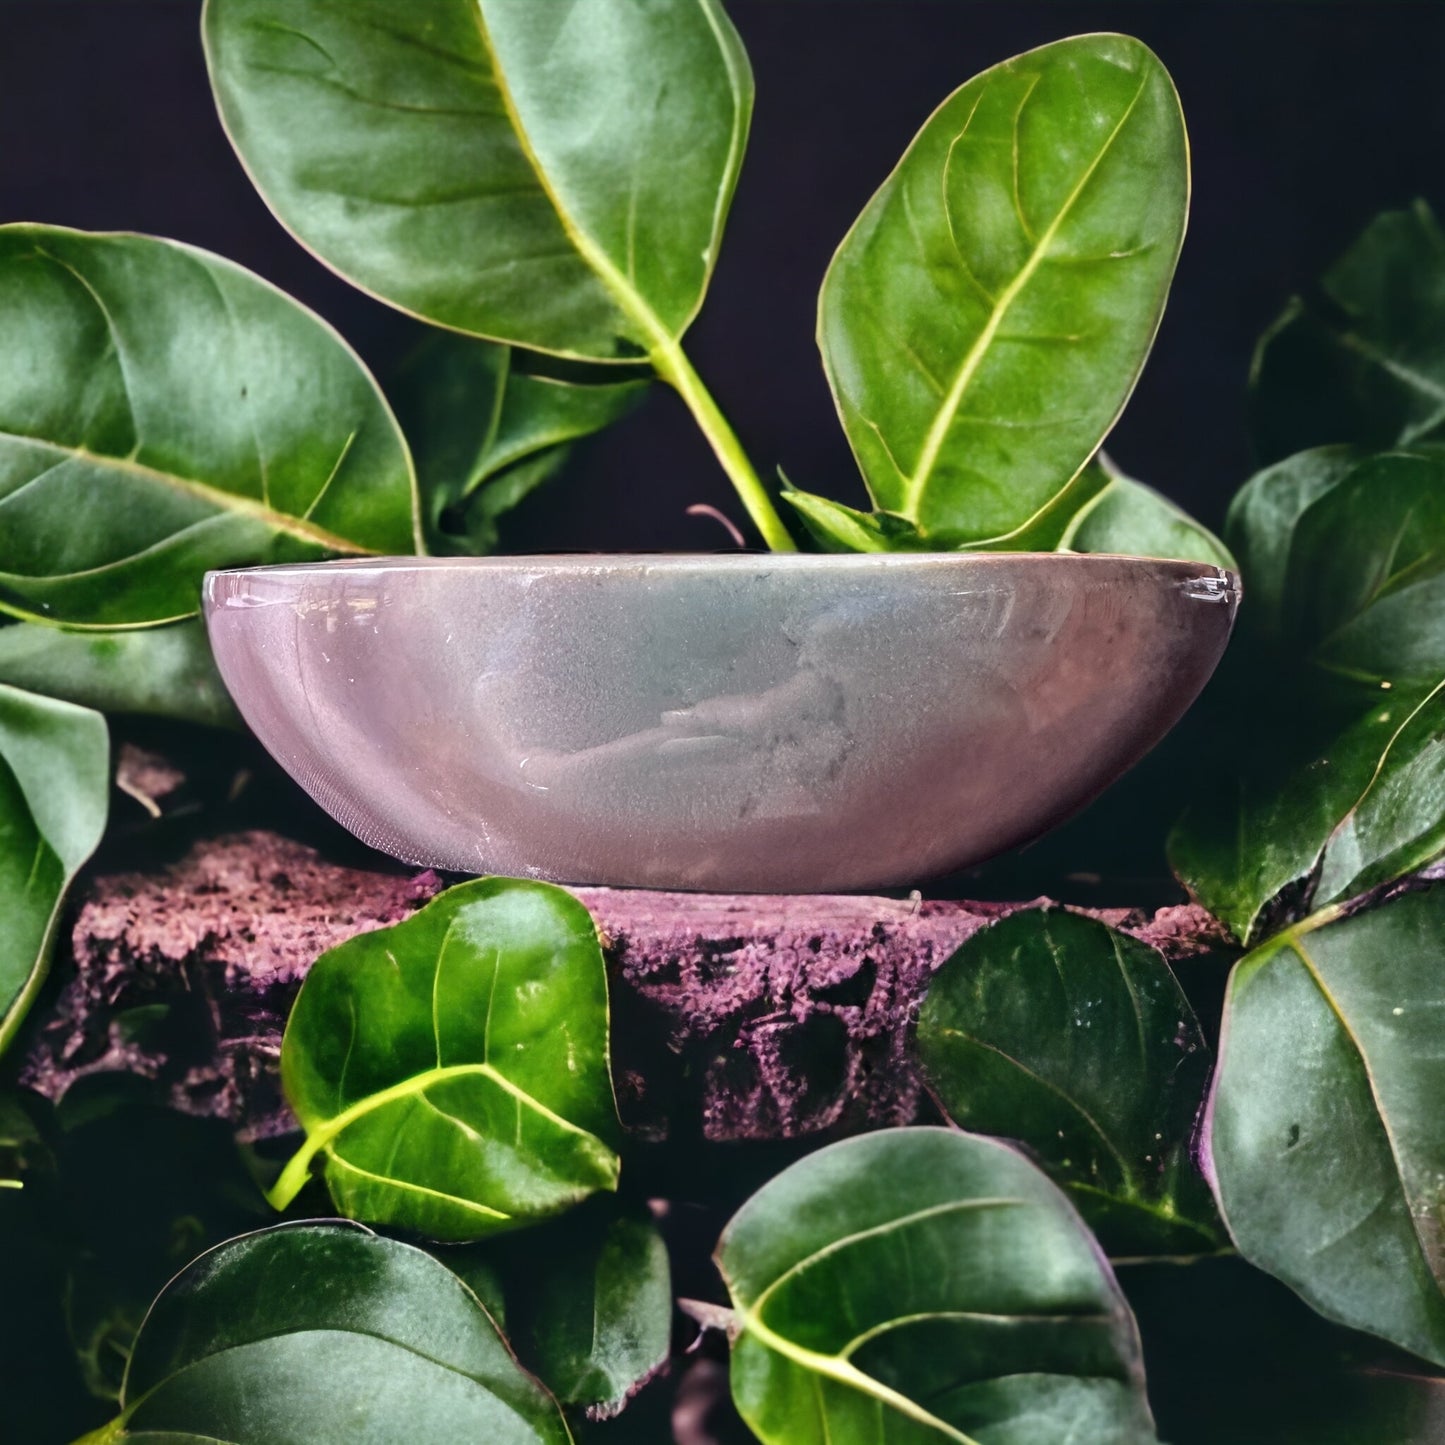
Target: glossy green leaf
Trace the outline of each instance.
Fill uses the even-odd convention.
[[[119,631],[70,630],[37,623],[18,623],[0,628],[0,682],[110,713],[130,713],[177,718],[213,726],[240,727],[240,719],[215,666],[203,624],[197,619],[157,627]]]
[[[1445,672],[1445,621],[1440,621],[1445,600],[1445,453],[1431,448],[1367,455],[1346,447],[1330,447],[1300,454],[1253,477],[1232,504],[1226,536],[1240,558],[1250,598],[1248,627],[1268,645],[1283,649],[1290,663],[1305,659],[1331,671],[1373,682],[1435,681]]]
[[[449,1445],[465,1440],[491,1440],[514,1445],[562,1445],[572,1439],[554,1400],[519,1367],[474,1295],[452,1273],[425,1252],[353,1225],[311,1222],[279,1226],[231,1240],[192,1262],[156,1299],[138,1336],[126,1375],[120,1419],[97,1439],[121,1441],[229,1441],[236,1445],[338,1445],[363,1440]]]
[[[1089,35],[1056,42],[998,65],[961,87],[934,113],[842,243],[830,267],[820,298],[819,335],[824,362],[844,426],[876,505],[919,524],[981,540],[1016,531],[1043,509],[1089,460],[1121,411],[1153,342],[1184,231],[1189,189],[1187,143],[1177,95],[1159,60],[1138,41],[1119,35]]]
[[[571,443],[607,427],[637,406],[649,390],[646,380],[588,383],[523,368],[523,359],[510,347],[439,331],[425,339],[388,388],[415,455],[428,545],[432,551],[491,552],[497,545],[497,519],[560,469]]]
[[[1020,527],[999,537],[970,545],[976,550],[993,551],[1053,551],[1058,549],[1067,530],[1076,514],[1109,484],[1109,474],[1100,462],[1101,452],[1039,511]]]
[[[732,1395],[746,1422],[766,1445],[851,1445],[886,1440],[891,1445],[1059,1445],[1144,1445],[1155,1437],[1144,1397],[1135,1325],[1106,1263],[1062,1193],[1018,1153],[993,1141],[944,1129],[918,1128],[877,1132],[820,1149],[767,1184],[732,1218],[716,1253],[740,1320],[732,1357]]]
[[[1328,670],[1374,683],[1435,682],[1445,675],[1445,453],[1421,454],[1389,453],[1365,460],[1309,506],[1300,516],[1290,547],[1284,606],[1284,633],[1306,647],[1312,660]]]
[[[1343,902],[1431,864],[1445,852],[1445,683],[1445,678],[1412,707],[1408,693],[1393,705],[1383,698],[1366,723],[1381,730],[1395,726],[1361,795],[1332,831],[1324,851],[1312,901],[1315,906]]]
[[[1195,1015],[1164,959],[1153,949],[1090,919],[1058,909],[1013,913],[968,939],[934,976],[919,1014],[916,1044],[934,1095],[950,1118],[970,1131],[1022,1141],[1063,1187],[1111,1253],[1189,1253],[1217,1249],[1220,1239],[1207,1187],[1192,1162],[1193,1135],[1208,1083],[1210,1056]]]
[[[518,1355],[563,1403],[583,1407],[592,1418],[610,1418],[621,1411],[631,1396],[664,1365],[669,1355],[673,1304],[668,1251],[647,1211],[607,1204],[573,1212],[562,1220],[497,1247],[506,1281],[507,1315]]]
[[[1062,531],[1055,549],[1063,551],[1156,557],[1200,562],[1232,570],[1238,565],[1224,544],[1201,524],[1159,492],[1120,472],[1102,452],[1089,467],[1104,472],[1104,480],[1071,516]]]
[[[109,792],[107,728],[99,713],[0,684],[0,920],[0,1053],[12,1040],[45,975],[65,894],[75,875],[99,843],[107,816]]]
[[[1285,595],[1295,528],[1308,508],[1343,481],[1365,460],[1366,455],[1350,447],[1334,446],[1305,451],[1255,474],[1235,496],[1228,514],[1224,539],[1238,560],[1250,598],[1241,615],[1241,626],[1274,646],[1283,642]]]
[[[325,323],[261,279],[218,257],[177,243],[131,235],[99,235],[31,225],[0,226],[0,610],[53,622],[114,626],[159,622],[198,612],[201,576],[207,568],[316,557],[328,552],[409,552],[414,546],[414,489],[409,458],[390,411],[358,358]]]
[[[820,496],[788,487],[781,497],[799,512],[811,535],[823,550],[833,552],[907,552],[961,550],[1016,551],[1056,551],[1077,512],[1109,483],[1107,474],[1099,467],[1090,464],[1039,513],[1018,530],[983,543],[972,542],[964,532],[937,528],[926,531],[898,513],[881,510],[865,513]]]
[[[944,550],[939,539],[926,537],[910,519],[886,511],[862,512],[818,495],[788,487],[781,497],[797,511],[814,540],[823,551],[838,553],[869,553]]]
[[[1237,721],[1241,737],[1226,761],[1227,776],[1208,780],[1170,838],[1170,861],[1191,891],[1248,943],[1258,940],[1267,925],[1358,894],[1425,865],[1445,851],[1445,576],[1445,454],[1422,450],[1368,456],[1336,446],[1300,454],[1252,478],[1232,507],[1228,535],[1240,552],[1249,603],[1245,610],[1251,667],[1235,690],[1253,689]]]
[[[799,512],[812,536],[823,550],[837,552],[897,552],[965,549],[997,551],[1068,551],[1197,560],[1233,570],[1237,565],[1226,547],[1207,529],[1158,492],[1124,475],[1101,453],[1039,513],[1018,530],[981,544],[949,528],[924,531],[907,518],[889,511],[861,512],[818,496],[789,488],[781,496]]]
[[[1293,300],[1260,340],[1251,370],[1251,412],[1257,452],[1267,462],[1325,443],[1348,442],[1374,449],[1445,438],[1445,237],[1427,204],[1418,200],[1408,209],[1381,213],[1323,277],[1315,294]]]
[[[1445,890],[1437,886],[1334,923],[1326,915],[1284,933],[1240,961],[1229,984],[1219,1065],[1210,1106],[1208,1144],[1221,1211],[1243,1256],[1291,1286],[1326,1317],[1381,1336],[1438,1364],[1445,1363],[1445,1096],[1445,1054],[1440,1047],[1440,1023],[1445,1007],[1440,941],[1445,931]]]
[[[1348,899],[1424,866],[1445,851],[1445,685],[1429,689],[1349,689],[1342,698],[1316,694],[1281,712],[1246,755],[1233,758],[1229,778],[1212,781],[1189,807],[1169,837],[1169,860],[1190,891],[1245,943],[1257,942],[1274,918],[1270,905],[1283,897],[1286,916],[1301,917],[1316,906]]]
[[[312,966],[287,1024],[281,1058],[284,1092],[308,1136],[271,1196],[283,1208],[305,1183],[311,1158],[323,1152],[332,1199],[346,1216],[402,1227],[439,1239],[473,1239],[559,1212],[596,1191],[616,1188],[615,1115],[608,1064],[608,1007],[605,969],[595,927],[585,908],[564,890],[542,883],[484,878],[450,888],[405,922],[353,938],[326,953]]]
[[[636,359],[676,344],[702,302],[742,157],[752,106],[752,80],[744,50],[717,0],[641,5],[632,0],[433,0],[402,6],[382,0],[208,0],[202,24],[212,84],[226,128],[263,197],[298,239],[355,284],[404,310],[451,328],[559,354],[601,360]]]

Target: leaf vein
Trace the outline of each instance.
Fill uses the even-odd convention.
[[[1108,137],[1037,242],[1019,272],[999,296],[990,317],[966,353],[948,393],[927,434],[900,510],[910,519],[917,522],[922,500],[943,448],[945,438],[1008,310],[1039,268],[1058,231],[1133,114],[1148,84],[1146,75]]]

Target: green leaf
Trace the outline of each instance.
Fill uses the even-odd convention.
[[[0,684],[0,919],[0,1054],[11,1043],[45,976],[64,897],[74,877],[100,841],[107,815],[109,794],[108,735],[104,720],[95,712]]]
[[[262,196],[299,240],[355,284],[401,309],[457,330],[583,359],[634,360],[674,346],[701,305],[742,158],[752,107],[752,78],[741,43],[717,0],[641,5],[634,0],[436,0],[406,7],[378,0],[208,0],[202,24],[211,79],[224,124]]]
[[[615,1189],[619,1166],[612,1145],[617,1129],[608,1066],[608,1009],[605,967],[594,924],[584,907],[560,887],[507,879],[482,879],[451,888],[403,923],[353,938],[320,957],[309,973],[287,1024],[281,1058],[284,1091],[308,1136],[271,1196],[283,1208],[304,1184],[311,1157],[324,1152],[327,1179],[335,1205],[347,1216],[402,1227],[439,1239],[474,1239],[560,1212],[595,1191]]]
[[[1242,626],[1272,646],[1284,641],[1284,608],[1291,553],[1299,520],[1314,503],[1341,483],[1365,460],[1365,454],[1349,447],[1337,446],[1302,452],[1255,474],[1237,493],[1229,509],[1224,539],[1237,557],[1249,594],[1249,604],[1242,610]]]
[[[819,338],[828,377],[848,436],[876,505],[919,524],[981,541],[1018,530],[1045,508],[1091,457],[1125,405],[1157,331],[1184,231],[1189,189],[1187,143],[1177,95],[1165,69],[1146,47],[1125,35],[1087,35],[1048,45],[998,65],[964,85],[934,113],[844,240],[830,266],[820,298]]]
[[[1113,1253],[1186,1253],[1212,1250],[1220,1241],[1207,1187],[1194,1166],[1191,1147],[1208,1080],[1211,1059],[1195,1015],[1166,962],[1155,950],[1088,918],[1058,910],[1029,910],[1003,919],[967,940],[934,976],[918,1018],[917,1044],[932,1090],[945,1112],[964,1129],[1021,1141],[1031,1149]]]
[[[945,529],[924,530],[898,513],[877,510],[867,514],[812,494],[788,488],[781,496],[799,512],[813,537],[826,552],[892,552],[962,550],[1013,551],[1066,551],[1195,560],[1230,569],[1238,567],[1227,548],[1212,533],[1161,494],[1121,473],[1101,451],[1047,506],[1016,531],[980,544],[963,534]]]
[[[1434,681],[1445,672],[1445,622],[1439,621],[1445,594],[1445,452],[1423,448],[1366,455],[1344,446],[1305,452],[1252,477],[1231,507],[1226,536],[1240,558],[1250,598],[1248,627],[1266,645],[1283,650],[1292,663],[1303,658],[1333,672],[1371,682]]]
[[[1247,754],[1233,756],[1230,778],[1213,781],[1186,811],[1169,837],[1169,861],[1194,896],[1246,943],[1256,943],[1275,917],[1270,905],[1283,898],[1288,916],[1301,917],[1317,906],[1349,899],[1425,866],[1445,850],[1445,682],[1430,689],[1376,690],[1354,687],[1337,696],[1303,694],[1270,722]]]
[[[604,1206],[591,1205],[509,1244],[500,1260],[507,1280],[508,1316],[517,1353],[563,1403],[586,1408],[591,1418],[609,1418],[621,1412],[632,1395],[667,1362],[671,1341],[672,1293],[668,1251],[646,1210],[621,1208],[608,1201]]]
[[[1425,865],[1445,851],[1445,565],[1445,454],[1421,450],[1368,456],[1339,446],[1301,454],[1256,476],[1235,501],[1228,534],[1241,550],[1253,668],[1235,688],[1243,701],[1224,777],[1210,779],[1170,837],[1170,861],[1193,894],[1247,942],[1258,941],[1266,924],[1362,893]]]
[[[1087,470],[1100,470],[1106,479],[1083,503],[1064,526],[1055,550],[1154,557],[1202,562],[1230,570],[1238,567],[1233,557],[1218,538],[1162,494],[1120,472],[1102,452]]]
[[[801,516],[808,531],[824,552],[854,553],[946,550],[938,540],[927,537],[908,519],[886,511],[862,512],[820,496],[789,487],[780,494]]]
[[[70,630],[39,623],[19,623],[0,628],[0,682],[110,713],[130,713],[169,717],[220,727],[239,728],[240,719],[215,666],[204,626],[198,619],[158,627],[120,631]]]
[[[1097,453],[1094,459],[1052,498],[1046,506],[1020,527],[997,538],[970,544],[976,551],[1054,551],[1058,549],[1069,526],[1077,513],[1109,484],[1109,474],[1101,463],[1102,453]]]
[[[1155,1439],[1143,1389],[1135,1325],[1104,1259],[1062,1194],[1034,1167],[1003,1144],[948,1130],[917,1128],[873,1133],[816,1151],[765,1186],[732,1218],[716,1255],[740,1318],[732,1359],[732,1392],[743,1418],[766,1445],[822,1445],[885,1440],[894,1445],[941,1441],[977,1445],[1142,1445]]]
[[[435,551],[491,552],[497,543],[496,519],[561,468],[570,443],[605,428],[635,408],[648,392],[648,381],[583,382],[523,368],[524,359],[510,347],[436,331],[415,350],[389,390],[415,455],[428,545]]]
[[[1390,453],[1366,459],[1301,513],[1290,546],[1285,591],[1284,634],[1308,649],[1311,659],[1325,669],[1373,683],[1436,682],[1445,672],[1445,453]]]
[[[1242,960],[1230,981],[1218,1070],[1210,1106],[1208,1144],[1221,1211],[1243,1256],[1287,1283],[1325,1317],[1384,1337],[1438,1364],[1445,1363],[1445,1110],[1445,1055],[1438,1046],[1445,988],[1440,965],[1440,940],[1445,929],[1445,888],[1434,887],[1335,923],[1328,913],[1282,934]]]
[[[413,548],[415,493],[409,458],[390,411],[358,358],[325,323],[261,279],[216,256],[177,243],[133,235],[98,235],[34,225],[0,226],[0,519],[0,610],[51,622],[106,626],[147,624],[195,614],[205,569],[313,557],[329,552],[407,552]]]
[[[1366,722],[1377,729],[1394,728],[1362,794],[1333,830],[1323,852],[1312,902],[1316,907],[1348,900],[1427,866],[1445,852],[1445,677],[1412,708],[1407,694],[1394,704],[1382,700]]]
[[[944,529],[925,530],[899,513],[877,510],[867,514],[811,493],[787,488],[781,497],[800,512],[811,535],[823,550],[833,552],[892,552],[960,550],[1001,551],[1056,551],[1077,512],[1109,483],[1109,476],[1101,466],[1090,464],[1052,499],[1045,508],[1014,532],[983,542],[970,541],[966,535]]]
[[[156,1299],[136,1341],[125,1380],[121,1417],[101,1438],[109,1440],[226,1440],[238,1445],[331,1445],[363,1439],[449,1445],[465,1440],[491,1440],[518,1445],[565,1445],[571,1438],[555,1401],[517,1365],[490,1320],[465,1285],[428,1254],[353,1225],[309,1222],[278,1226],[229,1241],[190,1264]]]
[[[1258,343],[1251,372],[1251,416],[1257,452],[1267,462],[1322,443],[1349,442],[1371,449],[1445,438],[1445,236],[1426,203],[1418,200],[1408,209],[1380,214],[1323,277],[1316,294],[1307,299],[1294,298]]]

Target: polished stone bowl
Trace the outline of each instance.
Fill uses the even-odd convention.
[[[347,561],[214,572],[205,581],[205,613],[218,666],[242,714],[274,756],[325,809],[366,843],[413,864],[580,883],[737,891],[821,891],[910,884],[1019,844],[1077,811],[1152,747],[1184,712],[1215,668],[1230,633],[1238,592],[1235,576],[1205,564],[1104,556],[978,553],[891,555],[578,556]]]

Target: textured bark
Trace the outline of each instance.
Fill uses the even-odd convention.
[[[585,888],[573,890],[592,911],[605,938],[612,982],[615,1074],[623,1121],[643,1139],[777,1139],[909,1122],[919,1113],[921,1088],[907,1043],[908,1029],[932,971],[976,929],[1021,905],[831,896],[721,896]],[[228,1119],[247,1139],[265,1138],[295,1127],[278,1089],[277,1062],[284,1018],[314,957],[350,936],[403,919],[445,885],[437,874],[347,869],[273,833],[249,833],[209,842],[163,873],[101,876],[82,903],[73,932],[74,974],[29,1054],[24,1080],[53,1098],[86,1073],[119,1069],[156,1079],[182,1110]],[[1180,958],[1207,951],[1223,938],[1203,911],[1183,905],[1149,916],[1120,909],[1096,914]]]

